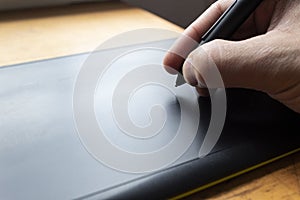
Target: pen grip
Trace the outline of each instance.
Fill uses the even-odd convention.
[[[215,39],[229,39],[234,33],[247,19],[254,11],[263,0],[236,0],[223,14],[217,21],[202,38],[202,44],[208,42],[209,42]]]

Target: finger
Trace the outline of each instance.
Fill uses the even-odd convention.
[[[209,96],[209,92],[208,89],[204,88],[196,87],[196,90],[201,97],[208,97]]]
[[[181,68],[184,60],[189,53],[195,48],[194,44],[187,43],[187,38],[198,42],[205,33],[217,20],[224,12],[235,0],[220,0],[210,6],[200,17],[196,20],[184,31],[183,36],[179,38],[171,48],[169,52],[166,55],[163,62],[164,66],[172,67],[177,70]],[[177,54],[178,51],[183,51],[183,48],[185,52],[181,55]]]
[[[232,87],[256,89],[261,91],[270,92],[276,89],[278,83],[273,79],[276,75],[276,68],[270,65],[276,57],[277,53],[271,52],[273,48],[268,44],[276,44],[276,38],[273,38],[271,33],[269,34],[255,37],[247,40],[236,42],[221,40],[215,40],[200,47],[193,51],[188,57],[189,62],[185,62],[183,67],[184,77],[189,84],[192,79],[196,85],[197,84],[201,86],[205,85],[209,87],[218,87],[219,82],[216,86],[212,86],[214,83],[207,84],[207,77],[212,68],[217,68],[219,74],[220,74],[225,87]],[[191,66],[194,68],[193,73],[187,73],[187,71]],[[197,83],[195,83],[196,79]]]
[[[164,59],[164,66],[167,71],[172,74],[169,69],[174,69],[178,71],[181,69],[184,59],[188,56],[190,52],[199,46],[199,43],[193,39],[186,35],[183,35],[175,41],[173,45],[169,50],[167,54]]]
[[[201,38],[208,30],[220,17],[226,10],[229,7],[233,4],[234,0],[219,0],[213,4],[199,17],[184,31],[184,35],[186,35],[190,37],[199,42]]]

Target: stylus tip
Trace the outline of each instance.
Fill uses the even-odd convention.
[[[179,72],[176,80],[175,87],[181,86],[182,85],[186,83],[186,82],[182,74],[180,73]]]

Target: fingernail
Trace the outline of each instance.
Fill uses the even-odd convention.
[[[168,66],[164,65],[163,67],[167,73],[171,74],[172,75],[178,74],[178,71],[173,67]]]
[[[185,62],[184,67],[184,77],[187,83],[193,86],[197,86],[198,84],[198,82],[195,76],[194,68],[193,67],[191,61],[191,59],[187,59]]]

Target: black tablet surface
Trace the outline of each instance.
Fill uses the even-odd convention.
[[[226,117],[221,134],[213,148],[203,157],[199,156],[199,150],[203,144],[211,122],[212,111],[211,97],[198,97],[191,87],[187,85],[185,90],[177,95],[175,87],[163,81],[177,79],[162,70],[151,69],[153,59],[160,63],[164,54],[157,49],[148,48],[123,55],[116,61],[109,64],[110,68],[98,76],[98,86],[94,88],[93,105],[81,105],[86,99],[74,100],[74,93],[84,98],[88,90],[77,90],[78,77],[90,53],[1,67],[0,71],[0,199],[154,199],[179,198],[208,187],[300,150],[299,115],[262,93],[244,89],[230,89],[226,91]],[[93,114],[97,123],[101,124],[100,131],[104,132],[105,139],[111,143],[112,147],[107,147],[98,141],[85,138],[94,125],[78,126],[78,118],[84,118],[86,124],[90,124],[88,112],[90,108],[94,109]],[[128,130],[138,131],[148,127],[152,123],[158,123],[162,127],[157,131],[142,131],[136,135],[119,127],[128,126]],[[134,94],[128,94],[125,89],[133,88],[132,84],[141,79],[148,80],[148,84],[137,82],[141,86],[134,88]],[[110,60],[111,51],[120,51],[108,49],[93,54]],[[185,137],[179,136],[177,132],[184,120],[188,129],[182,130]],[[159,166],[147,160],[150,155],[158,155]],[[170,45],[174,40],[158,41],[150,45]],[[139,62],[148,63],[146,70],[135,70]],[[164,156],[164,151],[174,143],[181,150],[174,149]],[[122,78],[129,68],[133,74],[127,81]],[[118,148],[127,153],[118,155],[108,148]],[[138,129],[137,130],[128,125],[132,120]],[[116,86],[121,87],[116,94],[112,92]],[[99,154],[93,152],[93,148],[100,150]],[[138,72],[146,74],[136,78]],[[128,104],[122,104],[125,97]],[[136,163],[134,155],[140,159]],[[119,112],[121,116],[114,116]],[[118,85],[122,79],[122,85]],[[129,159],[128,154],[133,155]]]

